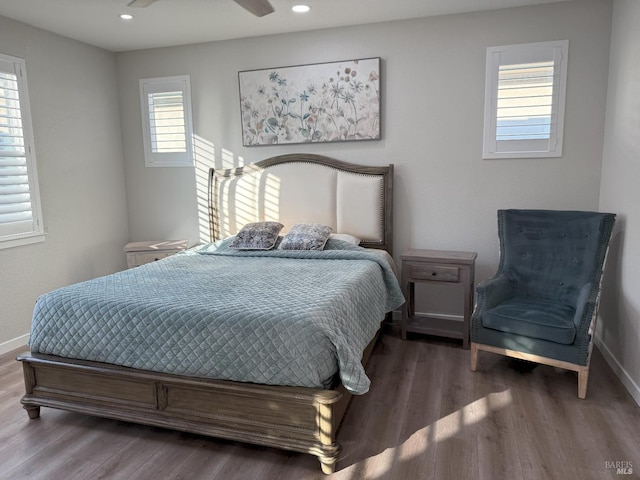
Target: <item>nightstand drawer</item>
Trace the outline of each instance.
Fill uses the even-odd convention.
[[[172,255],[176,253],[174,250],[169,252],[130,252],[127,256],[127,260],[129,268],[153,262]]]
[[[402,266],[409,269],[408,275],[410,279],[427,280],[445,282],[459,282],[459,268],[454,266],[448,266],[434,265],[423,263],[406,263]]]
[[[188,240],[170,240],[168,241],[154,241],[132,242],[128,243],[124,248],[127,258],[127,264],[128,268],[132,268],[159,260],[183,251],[188,247]]]

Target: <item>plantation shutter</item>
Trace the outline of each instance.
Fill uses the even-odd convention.
[[[147,166],[193,166],[192,147],[192,137],[189,76],[178,76],[140,80],[145,148],[145,161]]]
[[[25,75],[23,60],[0,54],[0,243],[0,247],[12,246],[22,243],[21,239],[43,234],[38,197],[36,171],[31,138]]]
[[[524,64],[508,65],[500,65],[498,75],[497,114],[496,141],[514,140],[549,139],[551,135],[554,75],[554,61],[548,61]]]
[[[568,41],[560,41],[487,48],[487,73],[485,99],[485,125],[483,158],[534,157],[557,157],[562,155],[562,135],[563,131]]]
[[[172,91],[166,92],[149,93],[147,96],[150,126],[151,146],[153,153],[186,153],[186,135],[184,113],[184,100],[182,91]]]

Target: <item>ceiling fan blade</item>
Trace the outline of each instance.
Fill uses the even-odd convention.
[[[268,0],[234,0],[237,4],[241,6],[256,16],[261,17],[274,12],[274,9],[271,5]]]
[[[147,7],[157,1],[158,0],[131,0],[127,5],[127,6],[132,7],[137,7],[141,8],[143,7]]]

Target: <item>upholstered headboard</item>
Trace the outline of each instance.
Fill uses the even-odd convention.
[[[361,239],[361,246],[384,249],[392,254],[392,220],[393,164],[383,167],[357,165],[314,154],[290,154],[271,158],[242,167],[218,171],[211,169],[209,179],[210,222],[212,239],[216,240],[235,234],[245,223],[272,220],[279,221],[285,225],[283,233],[295,223],[320,223],[330,226],[334,233],[348,233]]]

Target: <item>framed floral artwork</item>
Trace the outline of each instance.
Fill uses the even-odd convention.
[[[238,72],[243,146],[373,140],[380,140],[380,58],[363,59],[245,71]]]

